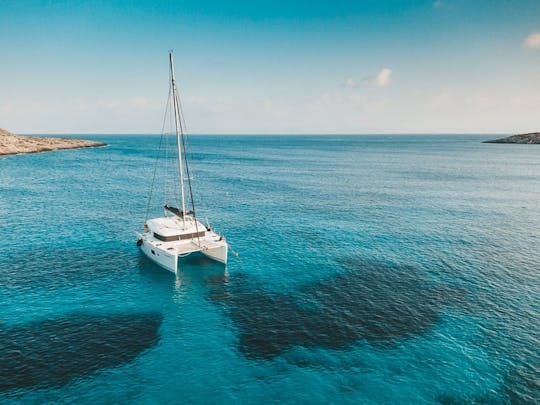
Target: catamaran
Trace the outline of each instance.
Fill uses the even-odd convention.
[[[180,184],[179,189],[179,196],[181,203],[181,207],[175,207],[168,204],[163,205],[164,217],[148,219],[144,222],[142,233],[138,233],[137,244],[146,256],[160,266],[175,273],[179,271],[179,259],[188,255],[199,252],[212,259],[227,264],[228,245],[224,237],[215,232],[209,225],[204,225],[197,219],[193,197],[191,177],[186,150],[186,131],[175,78],[173,54],[171,50],[169,54],[170,88],[169,99],[174,115],[174,123],[176,139],[176,153]],[[191,207],[187,208],[185,185],[186,181]]]

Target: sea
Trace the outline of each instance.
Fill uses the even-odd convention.
[[[177,187],[164,178],[174,171],[174,154],[160,155],[163,139],[158,135],[86,135],[81,137],[106,142],[105,147],[0,157],[0,403],[260,404],[273,403],[391,404],[540,403],[540,145],[485,144],[490,135],[224,136],[190,136],[188,145],[196,215],[226,237],[231,247],[227,266],[193,255],[182,260],[178,275],[157,266],[141,254],[135,242],[145,219],[163,215],[166,194]]]

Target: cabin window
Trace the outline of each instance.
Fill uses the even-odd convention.
[[[154,232],[154,237],[162,241],[169,241],[178,240],[178,237],[176,236],[164,236]]]
[[[167,241],[172,241],[189,239],[199,237],[204,237],[205,235],[205,231],[201,231],[197,233],[197,232],[179,235],[165,236],[159,234],[154,232],[154,237],[162,241],[169,242]]]

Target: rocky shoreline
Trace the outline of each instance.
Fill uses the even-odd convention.
[[[106,144],[101,142],[92,141],[70,138],[34,137],[17,135],[5,130],[0,129],[0,156],[5,155],[35,153],[58,150],[81,148],[106,146]]]
[[[540,144],[540,132],[534,132],[536,133],[531,133],[515,135],[504,138],[483,141],[483,143],[494,143],[517,144]]]

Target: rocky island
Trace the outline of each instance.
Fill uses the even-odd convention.
[[[501,143],[524,144],[540,144],[540,132],[534,132],[536,133],[531,133],[515,135],[504,138],[492,140],[483,141],[483,143]]]
[[[35,153],[55,150],[105,146],[106,146],[106,143],[78,139],[68,138],[37,137],[23,136],[17,135],[5,130],[0,129],[0,155],[7,155],[29,153]]]

